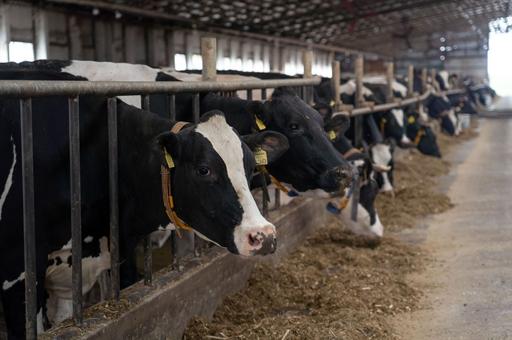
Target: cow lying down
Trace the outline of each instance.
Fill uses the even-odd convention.
[[[122,285],[138,280],[133,270],[135,245],[146,235],[170,224],[170,211],[184,224],[192,228],[196,234],[236,254],[247,256],[271,254],[276,250],[276,228],[261,215],[251,194],[248,183],[255,169],[255,160],[250,147],[264,149],[267,153],[269,162],[275,161],[289,147],[285,136],[271,131],[260,132],[248,139],[250,145],[246,144],[232,127],[228,125],[222,111],[204,113],[199,124],[187,124],[183,129],[170,131],[176,124],[156,115],[118,101],[120,246]],[[35,200],[38,331],[45,329],[46,293],[50,293],[53,300],[50,318],[55,322],[69,316],[71,270],[70,253],[71,249],[68,121],[67,98],[61,97],[33,98]],[[1,98],[0,106],[0,291],[9,337],[13,339],[23,339],[25,330],[22,185],[19,107],[18,99]],[[108,247],[109,221],[107,105],[105,97],[82,96],[80,101],[81,175],[82,201],[83,268],[84,272],[82,292],[86,293],[92,286],[101,272],[110,268]],[[50,70],[42,71],[14,64],[1,64],[0,79],[53,80],[75,80],[80,78]],[[162,189],[166,172],[174,206],[169,208],[163,201]]]

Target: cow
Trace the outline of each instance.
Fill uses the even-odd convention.
[[[169,209],[198,235],[236,254],[247,256],[271,254],[276,248],[276,228],[261,215],[251,194],[248,182],[255,167],[255,160],[250,148],[228,124],[222,112],[214,111],[204,114],[198,124],[188,124],[180,131],[170,132],[175,123],[149,112],[118,101],[120,254],[123,286],[136,280],[136,273],[132,273],[135,246],[139,240],[151,232],[170,224]],[[45,288],[62,287],[62,276],[70,280],[70,195],[67,97],[52,96],[33,99],[36,248],[37,312],[38,330],[43,331],[45,304]],[[0,293],[10,339],[24,339],[24,280],[21,151],[19,111],[19,101],[11,98],[0,98],[0,105]],[[107,98],[99,96],[82,96],[79,103],[80,111],[82,213],[84,284],[82,288],[83,294],[91,287],[100,271],[109,268],[108,254],[109,220],[107,109]],[[79,80],[84,79],[66,73],[49,69],[42,71],[32,64],[0,64],[0,80]],[[284,153],[288,145],[284,135],[265,130],[249,138],[252,147],[267,150],[269,163]],[[161,173],[169,172],[174,207],[168,208],[162,198],[163,182]]]
[[[322,117],[289,89],[281,88],[274,91],[270,100],[265,102],[222,97],[213,93],[203,94],[201,98],[201,114],[209,110],[218,109],[224,112],[227,122],[241,134],[248,134],[255,130],[270,129],[286,136],[289,142],[289,149],[274,163],[268,167],[271,174],[279,180],[289,185],[299,192],[314,192],[321,196],[343,191],[351,177],[351,169],[347,162],[336,152],[323,130]],[[152,68],[144,65],[102,62],[78,61],[40,61],[35,63],[41,68],[50,68],[93,81],[110,80],[153,81],[179,81],[178,78],[190,80],[197,79],[197,75]],[[176,118],[189,121],[192,116],[192,95],[176,94]],[[150,110],[163,116],[168,116],[168,103],[163,96],[155,97],[151,100]],[[140,97],[121,97],[130,104],[140,106]]]

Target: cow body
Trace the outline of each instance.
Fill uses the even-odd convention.
[[[249,190],[248,182],[255,166],[254,157],[248,147],[229,126],[220,112],[205,114],[199,124],[187,127],[177,134],[168,132],[173,124],[168,120],[118,101],[119,169],[119,207],[122,285],[127,285],[137,279],[134,269],[134,250],[138,241],[151,232],[170,223],[162,201],[161,166],[164,165],[163,149],[173,156],[175,167],[170,169],[176,214],[200,235],[238,254],[247,255],[264,254],[275,251],[275,227],[261,216]],[[58,298],[69,298],[71,268],[70,257],[70,208],[69,151],[67,97],[42,97],[33,99],[35,205],[38,314],[40,331],[45,309],[45,286]],[[0,102],[0,185],[3,189],[0,198],[0,291],[10,339],[24,338],[24,285],[23,232],[19,106],[18,100],[3,98]],[[82,96],[79,103],[80,113],[82,221],[84,280],[83,293],[91,287],[99,273],[110,267],[108,250],[109,220],[107,106],[105,97]],[[43,72],[36,64],[0,64],[0,79],[75,80],[81,79],[48,67]],[[63,318],[58,313],[59,301],[53,313],[54,321]]]

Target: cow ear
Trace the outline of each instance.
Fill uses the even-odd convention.
[[[266,104],[260,101],[250,101],[248,104],[247,109],[252,116],[259,119],[265,124],[269,124],[270,120],[270,116],[268,112],[268,108]]]
[[[336,137],[341,136],[343,136],[350,127],[350,117],[346,115],[340,114],[338,114],[328,119],[324,126],[325,131],[329,134],[330,138],[333,139],[330,135],[332,130],[335,133]]]
[[[170,163],[172,159],[179,159],[181,155],[181,146],[179,136],[171,132],[166,132],[161,134],[156,137],[156,141],[159,149],[162,153],[162,158],[163,162]],[[165,154],[165,152],[172,157],[169,161],[168,157]],[[168,165],[170,168],[169,164]]]
[[[289,146],[288,139],[284,135],[274,131],[263,131],[240,137],[249,147],[253,152],[260,149],[266,152],[267,160],[268,163],[271,163],[277,160],[283,154],[288,150]]]

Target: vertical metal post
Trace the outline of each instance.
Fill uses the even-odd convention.
[[[363,89],[364,63],[363,55],[358,55],[355,62],[355,77],[356,79],[355,106],[358,107],[362,106],[364,102]],[[359,179],[353,183],[354,187],[353,188],[352,201],[351,218],[353,221],[357,221],[359,198]],[[354,143],[356,147],[361,147],[363,138],[363,116],[357,116],[354,118],[355,128],[355,139]]]
[[[36,248],[35,221],[34,193],[33,154],[32,106],[31,105],[31,98],[20,99],[21,140],[22,162],[22,179],[23,201],[23,215],[24,249],[25,281],[25,316],[26,338],[32,340],[37,338],[37,321],[36,323],[37,307],[36,272]]]
[[[75,324],[80,325],[82,324],[82,258],[82,241],[81,218],[81,205],[80,160],[80,136],[79,113],[79,97],[69,97],[68,102],[69,114],[70,172],[71,222],[72,248],[72,288],[73,310],[73,317]]]
[[[119,217],[118,194],[118,141],[117,118],[117,98],[113,97],[108,99],[108,149],[109,155],[108,159],[109,165],[109,191],[110,213],[110,245],[111,267],[111,292],[110,296],[119,301],[120,291],[120,274],[119,245]]]
[[[200,95],[197,93],[198,94],[194,94],[193,101],[193,117],[194,123],[198,123],[200,118]]]
[[[414,92],[414,67],[411,63],[410,65],[408,65],[407,77],[408,81],[407,86],[407,93],[409,97],[412,97]]]
[[[152,282],[152,252],[151,239],[149,234],[144,239],[143,250],[144,248],[144,284],[149,286]],[[150,109],[150,95],[141,95],[142,109],[149,111]]]
[[[355,107],[360,107],[364,104],[363,87],[364,63],[363,55],[358,55],[355,62],[355,76],[356,80],[355,103]],[[354,125],[355,131],[355,138],[354,143],[356,147],[360,147],[362,144],[362,138],[363,130],[362,132],[363,124],[363,116],[356,116],[354,119],[355,127]]]
[[[386,66],[386,78],[387,86],[386,101],[391,104],[394,100],[393,86],[394,76],[394,66],[393,62],[388,62]]]
[[[334,111],[338,111],[340,109],[341,103],[341,92],[340,88],[341,84],[341,75],[340,62],[338,61],[333,61],[332,64],[332,82],[331,87],[332,85],[332,91],[334,98]]]
[[[248,89],[247,91],[246,89],[246,98],[249,102],[250,101],[253,99],[253,91],[252,89]]]
[[[267,100],[267,90],[268,89],[264,88],[262,89],[261,90],[261,100],[263,101]]]
[[[176,230],[172,230],[169,243],[170,243],[171,251],[170,250],[171,256],[171,267],[174,271],[179,269],[179,259],[177,255],[178,245],[176,234]],[[176,121],[176,94],[169,94],[169,116],[171,121],[174,122]]]
[[[201,255],[201,242],[199,238],[196,238],[193,232],[183,232],[184,236],[184,239],[189,243],[190,247],[193,251],[196,257]],[[200,117],[200,97],[199,93],[195,93],[197,94],[194,94],[193,103],[193,115],[194,123],[198,124]]]
[[[303,52],[303,62],[304,68],[303,77],[306,79],[312,78],[312,73],[313,55],[313,51],[308,49]],[[310,86],[304,86],[302,90],[303,90],[303,94],[304,100],[308,105],[312,105],[313,104],[313,100],[312,89]]]
[[[425,68],[423,68],[421,73],[421,77],[422,89],[421,88],[422,93],[425,93],[427,89],[427,69]]]
[[[216,70],[217,58],[217,43],[216,38],[208,37],[202,37],[201,40],[202,67],[202,81],[215,81],[217,72]]]
[[[176,95],[174,94],[170,94],[169,97],[169,115],[170,119],[172,122],[176,121]]]

